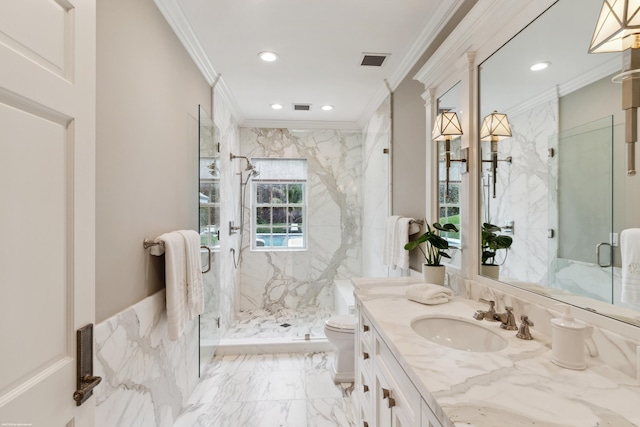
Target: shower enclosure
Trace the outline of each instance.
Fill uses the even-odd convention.
[[[220,184],[219,131],[211,119],[201,107],[199,107],[199,228],[201,245],[209,247],[212,253],[210,269],[203,276],[205,301],[203,314],[200,315],[200,373],[211,359],[220,339],[220,214],[221,203],[220,190]],[[208,260],[203,255],[203,266]]]

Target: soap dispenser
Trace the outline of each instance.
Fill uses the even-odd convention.
[[[551,319],[552,333],[552,362],[562,367],[577,370],[581,370],[586,368],[585,355],[585,338],[592,332],[592,328],[584,323],[575,319],[572,315],[570,306],[566,305],[562,305],[564,313],[561,317]]]

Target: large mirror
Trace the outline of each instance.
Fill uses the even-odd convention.
[[[640,226],[640,211],[633,201],[640,192],[640,177],[627,177],[624,136],[624,113],[622,109],[622,86],[611,79],[621,71],[622,59],[619,53],[587,54],[603,0],[559,0],[479,66],[480,175],[479,179],[480,225],[484,224],[485,262],[479,266],[480,274],[571,304],[640,326],[640,302],[621,301],[622,290],[619,237],[622,230]],[[491,239],[500,240],[495,251],[486,251]],[[535,64],[542,64],[537,71],[530,68]]]
[[[445,140],[437,141],[438,147],[438,221],[442,224],[451,223],[460,229],[462,175],[467,171],[466,163],[461,161],[461,135],[451,136],[448,144]],[[462,100],[461,83],[459,82],[437,98],[437,115],[454,112],[461,123],[462,119],[462,112],[460,107]],[[449,242],[451,248],[461,248],[461,231],[457,232],[443,233],[443,235]],[[461,262],[460,251],[454,249],[448,252],[452,259],[444,261],[450,265],[460,268]]]

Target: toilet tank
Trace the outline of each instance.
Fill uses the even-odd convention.
[[[355,310],[355,301],[353,293],[354,287],[350,279],[336,279],[334,282],[334,313],[341,315],[354,314]]]

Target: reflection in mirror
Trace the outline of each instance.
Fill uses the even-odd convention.
[[[494,173],[491,162],[491,141],[480,141],[479,222],[497,225],[494,234],[512,237],[511,247],[497,251],[495,256],[500,272],[483,272],[480,267],[480,274],[556,299],[640,326],[640,306],[621,301],[622,288],[619,234],[623,229],[637,226],[637,214],[627,199],[639,192],[640,186],[636,178],[626,179],[621,86],[611,80],[621,69],[620,53],[587,54],[588,48],[603,0],[560,0],[479,66],[479,114],[481,119],[496,110],[508,115],[512,136],[502,139],[497,147],[498,164]],[[532,67],[535,63],[545,63],[546,68]],[[567,22],[571,22],[571,32],[566,29]],[[494,198],[492,183],[496,179]]]
[[[460,231],[460,194],[462,175],[466,170],[466,162],[461,162],[461,137],[449,137],[449,141],[438,140],[438,182],[439,217],[438,221],[440,224],[453,223]],[[437,114],[452,112],[457,114],[459,121],[462,114],[460,106],[462,99],[460,81],[437,99]],[[446,233],[441,234],[448,240],[451,247],[456,248],[461,248],[461,231]],[[454,250],[449,252],[452,258],[449,264],[460,268],[461,264],[460,251]],[[461,131],[455,134],[461,135]]]
[[[219,140],[219,131],[205,111],[200,106],[199,111],[199,227],[201,245],[211,247],[212,253],[210,270],[203,275],[204,310],[200,317],[200,370],[201,374],[213,355],[220,339],[220,267],[219,262],[220,198],[220,175],[219,171],[220,163],[218,146]],[[209,261],[207,256],[203,256],[203,267],[206,271],[206,266]]]

